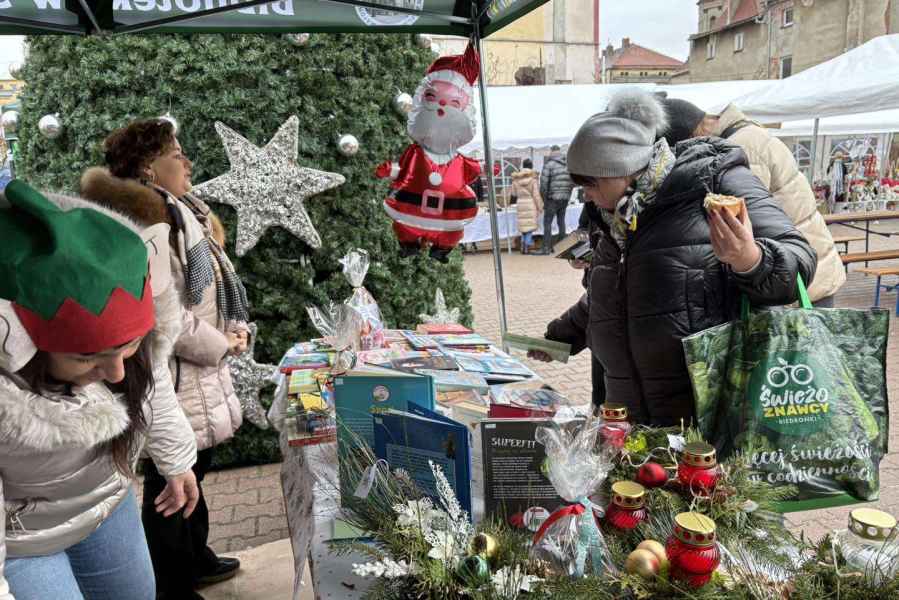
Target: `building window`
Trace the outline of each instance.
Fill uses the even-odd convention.
[[[783,14],[783,27],[791,27],[794,23],[793,16],[794,18],[794,9],[792,7],[784,9]]]
[[[708,38],[707,44],[707,59],[712,59],[716,56],[717,36],[713,35]]]
[[[739,52],[743,51],[744,47],[744,32],[737,32],[734,38],[734,52]]]
[[[709,30],[711,31],[715,29],[716,20],[716,16],[711,16],[709,19]]]
[[[792,57],[783,57],[780,62],[780,78],[784,79],[791,76],[792,72]]]

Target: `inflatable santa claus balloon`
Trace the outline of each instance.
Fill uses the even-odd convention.
[[[481,171],[479,163],[458,153],[457,149],[471,141],[476,131],[476,114],[473,98],[473,86],[479,75],[479,57],[474,47],[470,44],[463,55],[440,57],[430,67],[415,93],[412,111],[408,115],[407,131],[414,143],[408,146],[398,161],[382,163],[376,170],[376,177],[392,179],[391,190],[383,206],[394,222],[393,228],[405,256],[416,254],[423,246],[430,246],[430,256],[447,263],[449,254],[463,237],[463,229],[477,215],[477,198],[470,185],[479,178]]]

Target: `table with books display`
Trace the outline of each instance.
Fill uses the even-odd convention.
[[[365,536],[339,519],[341,491],[339,462],[356,446],[366,445],[377,459],[374,469],[404,469],[421,490],[434,490],[432,465],[438,463],[465,510],[477,521],[501,502],[506,508],[520,499],[517,517],[522,521],[547,515],[562,502],[540,471],[542,446],[494,442],[490,440],[533,439],[533,429],[552,416],[560,405],[571,403],[547,385],[518,358],[503,351],[483,337],[459,325],[426,324],[414,331],[384,330],[384,347],[356,352],[354,363],[337,375],[338,353],[319,340],[294,345],[280,361],[273,414],[278,414],[286,464],[298,465],[294,479],[281,475],[294,552],[304,552],[311,535],[310,570],[316,598],[361,598],[371,581],[353,573],[353,565],[366,562],[366,557],[354,552],[335,552],[333,545],[365,540]],[[375,482],[374,473],[370,479],[342,492],[365,496]],[[527,350],[529,338],[511,335],[507,343],[512,349]],[[589,399],[574,408],[585,413],[590,410]],[[533,499],[545,496],[544,506],[533,506]],[[558,357],[565,348],[546,347]],[[303,584],[297,579],[294,598]],[[304,556],[294,564],[301,570]]]

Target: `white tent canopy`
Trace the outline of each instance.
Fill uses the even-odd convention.
[[[899,34],[881,36],[831,60],[808,69],[772,85],[749,92],[733,100],[750,118],[766,123],[840,116],[899,108]]]

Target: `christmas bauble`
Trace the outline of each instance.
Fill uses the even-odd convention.
[[[292,34],[285,34],[285,39],[294,46],[301,47],[307,46],[311,38],[311,34],[307,33],[294,33]]]
[[[11,62],[8,67],[8,71],[11,78],[16,80],[21,79],[21,73],[22,67],[21,63],[15,62]]]
[[[161,121],[165,121],[171,123],[173,130],[173,135],[178,135],[179,131],[179,126],[178,121],[168,112],[158,118]]]
[[[660,568],[667,568],[668,560],[664,545],[657,541],[653,540],[646,540],[637,545],[637,549],[642,550],[647,550],[656,556],[660,564]]]
[[[428,49],[432,46],[432,41],[430,36],[426,34],[416,34],[414,37],[415,44],[420,48],[424,49]]]
[[[338,150],[345,156],[353,156],[359,151],[360,145],[358,139],[354,136],[349,134],[341,135],[338,141]]]
[[[630,574],[636,574],[647,579],[652,579],[659,573],[660,567],[660,562],[656,555],[649,550],[641,549],[637,549],[630,553],[625,562],[625,570]]]
[[[16,111],[8,111],[1,114],[0,119],[0,123],[6,135],[8,135],[16,133],[19,125],[19,113]]]
[[[43,116],[39,121],[38,126],[39,131],[46,139],[54,139],[60,136],[62,132],[62,124],[57,115],[48,114]]]
[[[410,113],[413,108],[413,97],[407,93],[403,92],[393,98],[393,107],[396,112],[402,115]]]
[[[636,476],[636,481],[645,487],[650,488],[655,488],[663,486],[668,482],[668,473],[659,463],[649,462],[640,467]]]
[[[442,176],[437,172],[431,172],[429,175],[429,182],[431,185],[436,187],[442,185]]]
[[[490,570],[489,565],[486,559],[479,555],[473,555],[465,558],[461,563],[457,571],[458,575],[466,581],[471,582],[480,582],[490,579]]]
[[[492,536],[481,532],[472,539],[470,551],[473,554],[479,555],[489,560],[495,558],[499,548],[496,539]]]

